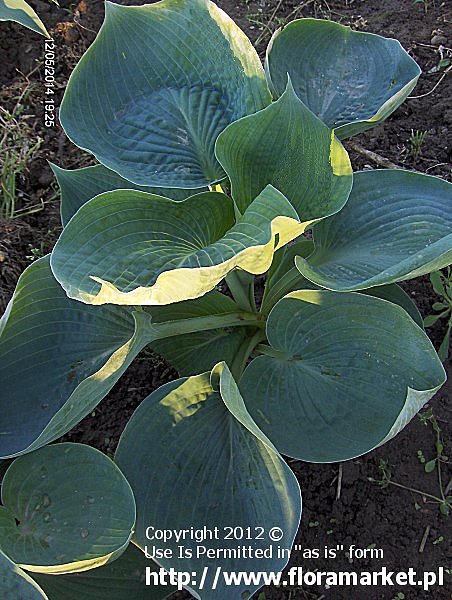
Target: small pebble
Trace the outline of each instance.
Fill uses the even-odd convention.
[[[447,43],[447,39],[445,36],[441,35],[436,35],[431,38],[431,44],[435,46],[444,45],[448,44]]]

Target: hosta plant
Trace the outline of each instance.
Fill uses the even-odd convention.
[[[0,21],[14,21],[48,38],[50,37],[44,24],[30,5],[24,0],[0,0]]]
[[[361,455],[395,436],[444,383],[445,373],[414,304],[396,283],[442,268],[451,261],[451,185],[441,179],[402,170],[353,171],[341,140],[378,124],[395,110],[415,86],[420,70],[398,42],[317,19],[298,19],[273,35],[263,67],[246,35],[209,0],[164,0],[153,5],[124,7],[107,3],[105,25],[72,74],[60,110],[60,120],[70,140],[96,157],[99,164],[70,172],[53,165],[61,190],[63,231],[51,255],[34,262],[21,277],[0,326],[1,427],[0,452],[5,461],[0,526],[3,580],[56,600],[141,599],[144,595],[146,528],[265,527],[267,534],[251,543],[255,549],[273,547],[273,556],[260,559],[162,557],[160,565],[197,574],[187,588],[198,598],[244,598],[258,587],[212,585],[215,565],[230,571],[281,570],[288,560],[277,555],[276,545],[290,550],[301,516],[299,484],[281,455],[314,462],[343,461]],[[83,444],[53,443],[95,408],[142,349],[149,347],[166,358],[182,375],[145,397],[123,431],[114,460]],[[237,547],[237,540],[210,540],[212,550]],[[279,526],[285,535],[276,543],[268,539],[268,526]],[[164,586],[146,590],[151,598],[164,597],[173,590]]]

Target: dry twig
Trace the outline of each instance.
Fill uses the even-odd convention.
[[[386,168],[395,169],[401,169],[402,167],[394,163],[388,159],[372,151],[365,148],[355,141],[353,140],[347,142],[350,148],[351,148],[360,154],[366,157],[377,164]]]
[[[422,553],[424,550],[428,536],[430,532],[431,527],[432,526],[428,525],[425,530],[424,533],[421,543],[419,547],[419,553]]]
[[[433,93],[437,88],[446,76],[451,70],[452,69],[452,65],[447,68],[433,88],[428,92],[421,95],[415,96],[408,96],[408,100],[418,99],[426,97]]]
[[[340,500],[341,492],[342,481],[343,471],[343,464],[341,463],[340,462],[339,466],[337,483],[336,496],[336,501]]]

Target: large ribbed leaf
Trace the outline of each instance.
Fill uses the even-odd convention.
[[[228,175],[231,182],[233,197],[242,213],[267,184],[271,184],[282,192],[294,206],[302,220],[319,219],[337,212],[346,203],[352,184],[352,170],[347,152],[336,138],[332,130],[320,121],[296,96],[289,80],[286,90],[280,99],[265,109],[231,124],[219,137],[216,144],[216,155]]]
[[[294,208],[278,190],[268,186],[254,201],[242,217],[235,223],[233,202],[224,194],[213,192],[199,194],[180,202],[137,191],[119,190],[98,195],[82,207],[64,230],[52,253],[51,264],[53,272],[70,297],[92,304],[112,303],[134,305],[142,304],[155,305],[172,303],[201,296],[215,287],[228,272],[237,267],[254,274],[264,273],[269,267],[275,250],[301,234],[309,222],[300,223]]]
[[[174,316],[175,321],[152,323],[150,314],[137,307],[129,309],[112,306],[93,307],[68,299],[49,269],[49,257],[44,257],[30,266],[21,276],[13,298],[0,322],[0,363],[1,415],[0,457],[12,456],[33,450],[56,439],[68,431],[93,409],[108,392],[141,349],[157,339],[216,328],[242,326],[259,326],[257,315],[242,312],[236,313],[231,312],[188,318]]]
[[[0,21],[14,21],[34,31],[43,35],[48,38],[50,37],[44,25],[30,5],[24,0],[0,0]]]
[[[410,316],[416,324],[423,328],[424,328],[422,316],[417,306],[410,296],[399,286],[396,284],[385,284],[387,285],[378,286],[361,291],[362,293],[389,301],[403,308]]]
[[[235,328],[224,327],[215,329],[158,340],[151,344],[152,349],[169,361],[181,375],[191,375],[211,370],[218,362],[223,361],[230,366],[241,345],[253,330],[245,327]],[[214,290],[200,298],[163,306],[149,307],[153,322],[167,321],[214,315],[228,314],[240,312],[240,308],[232,299]]]
[[[49,573],[67,573],[87,570],[104,564],[120,556],[129,543],[135,521],[135,502],[130,486],[118,468],[108,457],[92,447],[80,444],[65,443],[47,446],[15,460],[6,472],[1,489],[0,526],[1,548],[12,561],[29,571]]]
[[[12,300],[0,322],[0,387],[1,419],[0,456],[5,457],[36,449],[62,435],[89,413],[108,392],[138,352],[149,340],[142,340],[138,326],[141,316],[134,317],[131,310],[113,306],[95,308],[69,299],[51,273],[48,256],[31,264],[20,278]]]
[[[174,557],[160,560],[163,567],[192,572],[198,583],[186,585],[197,598],[240,599],[253,592],[260,584],[226,586],[222,576],[214,593],[212,587],[216,566],[228,571],[280,571],[288,560],[276,557],[276,543],[268,539],[268,528],[278,526],[285,533],[278,543],[282,548],[291,548],[300,518],[300,492],[295,477],[273,446],[252,421],[227,367],[223,364],[215,368],[213,372],[169,383],[159,389],[141,403],[129,422],[120,440],[115,459],[131,484],[137,503],[137,524],[134,540],[142,548],[153,543],[145,538],[146,527],[151,527],[176,530],[213,524],[222,532],[218,539],[208,540],[205,545],[214,550],[221,549],[230,550],[243,545],[243,541],[225,539],[223,527],[265,527],[264,539],[254,539],[251,545],[254,550],[272,547],[273,556],[259,559],[219,557],[215,559],[196,555],[197,540],[184,540],[184,546],[193,550],[193,558],[177,558],[177,542],[170,540],[165,545],[174,551]],[[205,580],[203,590],[200,584],[203,571]]]
[[[256,52],[245,35],[223,11],[207,0],[163,0],[154,4],[126,7],[107,2],[105,23],[97,37],[72,74],[60,109],[60,120],[68,136],[79,146],[90,151],[105,165],[129,180],[141,185],[154,186],[198,188],[223,178],[224,174],[214,155],[214,144],[219,133],[231,122],[264,107],[270,100],[264,72]]]
[[[287,294],[293,291],[311,289],[321,289],[301,275],[294,262],[296,257],[305,257],[312,253],[313,243],[306,239],[300,239],[293,244],[287,246],[279,252],[285,251],[279,260],[279,264],[272,267],[269,272],[261,309],[264,314],[268,314],[272,307]],[[423,319],[416,305],[404,290],[395,284],[388,284],[363,290],[363,293],[387,300],[402,307],[420,327],[423,327]]]
[[[266,71],[273,92],[278,96],[284,92],[288,73],[291,77],[296,93],[303,102],[342,139],[358,133],[376,125],[388,117],[405,99],[413,89],[421,72],[416,62],[410,57],[397,40],[389,39],[373,34],[353,31],[348,27],[329,21],[313,19],[300,19],[292,22],[275,33],[267,49]]]
[[[314,248],[313,242],[305,238],[301,238],[295,242],[286,246],[275,254],[276,259],[268,273],[261,311],[267,314],[274,305],[287,294],[293,291],[311,289],[321,289],[317,285],[305,278],[295,266],[295,260],[296,256],[305,258],[311,254]],[[395,284],[377,286],[363,291],[363,293],[385,299],[398,305],[405,309],[408,313],[419,326],[423,327],[423,319],[415,303],[402,288]]]
[[[444,370],[428,337],[403,309],[388,301],[362,294],[309,290],[293,292],[278,302],[270,313],[267,325],[267,336],[271,347],[258,347],[265,355],[255,358],[246,369],[240,384],[240,389],[248,409],[254,420],[282,453],[308,461],[327,462],[346,460],[364,453],[394,436],[433,395],[445,381]]]
[[[54,164],[50,164],[59,184],[61,195],[61,205],[60,209],[63,226],[65,226],[79,208],[93,197],[104,192],[120,189],[136,189],[158,195],[162,195],[177,200],[182,200],[195,193],[196,190],[155,188],[151,188],[134,184],[126,180],[115,172],[101,165],[97,165],[74,170],[65,170]]]
[[[146,558],[143,552],[131,543],[119,558],[101,567],[81,572],[56,576],[37,573],[33,573],[33,577],[47,594],[49,600],[161,600],[167,597],[175,591],[174,587],[170,585],[162,586],[153,584],[146,587],[146,569],[153,571],[158,571],[159,567],[156,563]]]
[[[452,260],[452,185],[441,179],[407,171],[395,170],[363,171],[355,175],[352,192],[346,206],[336,215],[319,223],[314,229],[315,251],[307,259],[296,258],[296,266],[305,277],[323,287],[335,290],[357,290],[416,277],[447,266]]]
[[[16,565],[0,550],[0,593],[3,600],[51,600],[38,585],[29,576]]]

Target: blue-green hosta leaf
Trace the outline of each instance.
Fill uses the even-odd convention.
[[[317,285],[303,277],[295,266],[295,260],[297,256],[307,257],[313,251],[313,242],[306,239],[301,239],[281,250],[285,252],[275,270],[270,270],[261,309],[264,314],[268,314],[275,304],[287,294],[293,291],[311,289],[321,289]],[[381,286],[377,286],[363,291],[363,293],[385,299],[404,308],[407,312],[419,326],[423,328],[423,319],[416,305],[403,289],[394,283]]]
[[[169,361],[181,375],[190,375],[211,370],[218,362],[223,361],[230,366],[241,345],[249,335],[249,328],[242,327],[236,328],[223,327],[206,331],[201,331],[155,341],[151,345],[152,349]],[[240,312],[238,305],[230,298],[217,291],[213,290],[200,298],[163,306],[157,306],[148,308],[154,323],[212,315],[221,315]]]
[[[137,503],[137,524],[133,540],[143,549],[151,544],[145,535],[147,527],[181,529],[191,526],[197,528],[213,522],[222,532],[224,527],[279,526],[285,534],[278,544],[284,548],[291,548],[300,518],[300,492],[295,477],[274,447],[253,422],[246,410],[236,385],[227,367],[220,363],[213,372],[171,382],[160,388],[143,401],[133,415],[121,437],[115,459],[131,484]],[[197,585],[186,586],[197,598],[241,598],[241,593],[254,591],[258,586],[226,586],[220,577],[216,591],[212,591],[213,578],[217,565],[228,571],[281,570],[287,561],[276,556],[276,544],[267,538],[253,540],[254,550],[272,547],[273,557],[233,559],[220,556],[216,559],[196,555],[196,540],[186,540],[183,544],[193,550],[193,558],[177,558],[177,543],[172,539],[165,545],[174,551],[174,557],[159,560],[163,567],[196,573]],[[208,547],[215,550],[236,548],[241,542],[226,539],[208,540]],[[199,587],[204,567],[208,567],[203,591]]]
[[[286,90],[279,100],[260,112],[243,118],[227,127],[219,136],[216,145],[216,155],[228,175],[231,182],[233,197],[240,211],[244,212],[254,198],[269,184],[280,190],[294,206],[303,221],[319,219],[337,212],[346,203],[352,184],[352,171],[348,154],[335,136],[333,131],[319,120],[296,96],[289,80]]]
[[[214,145],[218,134],[231,122],[266,106],[270,100],[264,72],[257,54],[246,36],[222,10],[207,0],[163,0],[154,4],[127,7],[107,2],[105,22],[97,37],[72,74],[60,110],[61,123],[70,139],[79,146],[92,152],[103,164],[134,183],[149,186],[200,188],[225,176],[214,156]]]
[[[111,388],[139,351],[149,340],[143,340],[139,325],[143,316],[137,313],[135,318],[131,310],[113,306],[95,308],[69,299],[51,273],[48,255],[30,265],[20,277],[14,296],[0,322],[0,401],[1,407],[0,456],[8,457],[38,448],[64,434],[92,410]]]
[[[271,347],[262,349],[265,354],[253,360],[244,372],[240,388],[247,407],[254,420],[282,453],[308,461],[327,462],[346,460],[365,453],[394,436],[433,395],[445,381],[444,370],[428,337],[403,309],[383,299],[355,293],[347,294],[323,290],[308,290],[291,293],[277,303],[271,312],[267,324],[267,336]]]
[[[374,170],[355,174],[352,192],[344,209],[334,216],[319,223],[314,229],[315,250],[307,259],[296,258],[296,266],[305,277],[323,287],[341,291],[352,291],[416,277],[447,266],[452,260],[452,185],[439,178],[401,170]]]
[[[0,0],[0,21],[14,21],[50,39],[50,37],[44,25],[38,16],[28,3],[23,0]]]
[[[0,593],[3,600],[51,600],[31,577],[16,565],[0,550]]]
[[[48,596],[48,600],[161,600],[167,597],[175,591],[174,587],[170,585],[163,586],[155,585],[146,586],[146,568],[156,571],[160,569],[156,563],[146,558],[143,552],[131,543],[119,558],[101,567],[81,572],[56,576],[37,573],[33,573],[33,577],[42,587]]]
[[[61,220],[64,227],[80,207],[93,197],[104,192],[120,189],[135,189],[171,198],[175,200],[182,200],[194,194],[197,190],[177,189],[151,188],[134,184],[126,180],[115,172],[101,165],[97,165],[73,170],[67,170],[50,163],[52,169],[57,179],[61,193]]]
[[[353,31],[348,27],[329,21],[305,18],[293,21],[275,33],[267,49],[266,72],[273,91],[277,97],[284,91],[288,73],[292,80],[296,93],[303,102],[342,139],[349,137],[376,125],[385,119],[405,100],[416,84],[421,71],[416,62],[410,57],[397,40],[389,39],[373,34]]]
[[[258,316],[241,311],[234,314],[224,310],[204,316],[172,313],[172,321],[152,323],[152,315],[140,308],[126,308],[111,306],[97,308],[69,299],[51,273],[48,256],[35,262],[24,272],[19,280],[14,296],[0,322],[0,410],[1,416],[0,443],[0,458],[6,458],[32,451],[56,439],[68,431],[93,409],[109,391],[142,348],[159,339],[215,328],[259,326]]]
[[[267,186],[235,224],[234,204],[226,195],[215,192],[201,193],[179,202],[138,191],[119,190],[102,194],[91,200],[80,209],[64,230],[52,253],[51,264],[53,272],[70,297],[91,304],[157,305],[168,304],[198,297],[213,289],[233,268],[240,268],[256,275],[268,271],[275,251],[302,233],[309,222],[301,222],[292,206],[282,194],[271,186]]]
[[[135,522],[135,503],[132,491],[124,476],[112,460],[97,450],[82,444],[65,443],[50,445],[16,459],[6,472],[2,486],[0,514],[0,537],[2,550],[17,564],[30,571],[48,573],[67,573],[88,570],[102,565],[120,556],[128,545]]]
[[[411,298],[401,287],[396,284],[385,284],[387,285],[378,286],[364,290],[362,290],[362,293],[389,301],[403,308],[410,316],[416,324],[423,328],[424,328],[422,316],[416,304]]]

